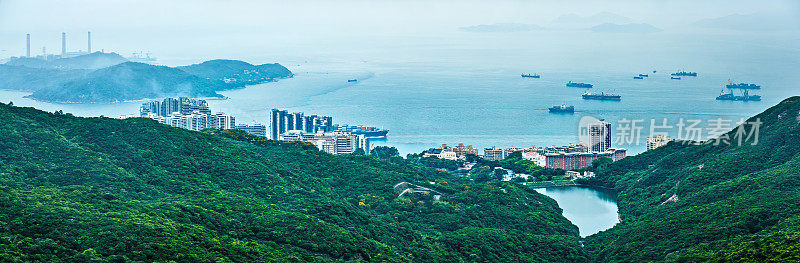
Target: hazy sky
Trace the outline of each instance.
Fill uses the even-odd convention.
[[[800,15],[800,1],[790,0],[737,1],[725,0],[701,1],[676,0],[626,1],[422,1],[345,0],[341,1],[254,1],[232,0],[203,1],[199,0],[158,0],[128,1],[116,0],[94,1],[81,0],[71,1],[0,0],[0,30],[62,30],[89,28],[112,28],[116,29],[156,27],[205,26],[244,26],[294,24],[322,26],[345,26],[369,28],[417,28],[421,26],[443,26],[503,22],[545,23],[562,14],[573,13],[588,15],[600,12],[611,12],[661,26],[672,23],[689,23],[698,19],[718,17],[734,13],[745,13],[761,12],[788,15]]]
[[[0,0],[0,58],[24,54],[24,33],[32,33],[34,54],[40,54],[42,45],[55,52],[60,48],[60,32],[67,32],[69,40],[68,49],[75,50],[85,47],[85,31],[93,31],[97,50],[103,47],[127,53],[137,48],[156,49],[174,44],[176,50],[160,50],[164,52],[178,52],[179,45],[191,44],[214,46],[215,42],[233,39],[232,34],[269,36],[278,39],[320,38],[387,35],[429,36],[471,25],[510,22],[546,25],[559,16],[571,13],[587,16],[601,12],[609,12],[631,18],[634,22],[649,23],[661,28],[681,28],[700,19],[720,17],[725,15],[758,13],[793,19],[791,23],[800,24],[796,19],[800,14],[800,1],[790,0],[735,1],[727,0],[698,1],[692,0],[594,1],[404,1],[375,0],[311,1],[181,0],[150,0],[132,1],[114,0],[96,1],[78,0],[74,1]]]

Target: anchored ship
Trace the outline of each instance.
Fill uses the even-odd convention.
[[[643,79],[643,77],[639,76],[634,76],[633,79]]]
[[[582,99],[589,100],[605,100],[618,101],[622,100],[620,95],[615,95],[610,93],[606,94],[602,92],[598,94],[599,93],[591,93],[587,92],[582,95]]]
[[[670,77],[671,79],[675,80],[679,80],[682,78],[680,77]]]
[[[359,80],[355,79],[350,79],[349,78],[348,83],[356,82]]]
[[[729,80],[729,82],[726,86],[726,88],[731,89],[746,89],[744,90],[751,89],[761,89],[761,86],[755,84],[741,83],[735,84]]]
[[[549,108],[549,112],[552,113],[574,113],[574,106],[567,106],[564,104],[563,104],[559,106],[554,106]]]
[[[540,75],[539,74],[524,74],[524,73],[520,75],[524,78],[538,78],[536,79],[540,78]]]
[[[689,72],[681,71],[679,72],[670,74],[673,76],[691,76],[696,77],[697,75],[697,73],[695,72]]]
[[[593,86],[592,84],[584,83],[574,82],[570,81],[565,85],[568,87],[588,88],[592,88]]]
[[[759,95],[749,95],[749,93],[747,89],[743,90],[743,92],[742,96],[736,96],[731,88],[728,93],[725,93],[723,89],[720,94],[716,99],[716,100],[720,100],[741,101],[761,101],[761,96]]]
[[[363,135],[368,138],[385,138],[389,130],[374,127],[357,125],[334,125],[334,131],[343,132],[348,132],[352,134],[359,135]]]
[[[649,75],[647,74],[640,74],[637,76],[642,77],[649,77]]]

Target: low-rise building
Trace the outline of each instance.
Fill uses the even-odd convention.
[[[557,153],[545,153],[545,167],[549,168],[569,170],[574,170],[584,168],[590,166],[594,160],[604,157],[610,158],[612,161],[616,161],[620,160],[626,156],[626,149],[616,149],[612,148],[604,152],[575,152],[567,153],[563,152]]]
[[[533,161],[537,166],[544,167],[546,166],[546,159],[545,155],[539,152],[534,151],[530,151],[528,152],[523,152],[522,154],[522,158],[526,160]]]
[[[455,153],[458,158],[462,158],[469,154],[471,154],[477,156],[479,155],[479,152],[477,148],[472,148],[474,147],[470,145],[466,146],[462,143],[460,143],[455,147],[451,147],[445,144],[442,145],[441,149],[445,151],[450,151]]]
[[[484,150],[484,154],[483,158],[490,161],[496,161],[501,160],[505,158],[504,150],[500,148],[492,147],[490,148],[485,148]]]
[[[646,142],[647,150],[652,150],[665,145],[672,141],[673,139],[667,136],[662,135],[658,135],[654,137],[648,137]]]
[[[235,126],[235,129],[241,130],[248,133],[249,134],[262,137],[266,137],[267,135],[267,129],[265,125],[257,123],[254,123],[249,125],[247,124],[239,124]]]
[[[438,148],[432,148],[426,151],[425,151],[422,157],[435,157],[439,159],[456,160],[460,159],[459,158],[456,153],[452,151],[448,151],[444,149]]]

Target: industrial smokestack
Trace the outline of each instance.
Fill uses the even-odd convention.
[[[91,45],[91,32],[88,32],[88,42],[87,53],[91,54],[90,53],[92,52]]]
[[[66,55],[66,36],[65,32],[62,32],[62,57],[65,57]]]
[[[30,50],[31,52],[30,45],[30,34],[26,34],[26,57],[31,57]]]

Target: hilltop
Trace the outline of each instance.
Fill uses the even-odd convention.
[[[748,122],[763,122],[759,129],[757,144],[752,136],[740,146],[737,139],[738,128],[722,136],[732,141],[731,146],[724,143],[695,145],[676,142],[611,164],[597,171],[597,178],[592,183],[616,189],[619,193],[618,201],[622,222],[613,228],[587,238],[586,247],[598,262],[664,261],[669,262],[705,261],[726,262],[736,261],[765,262],[786,262],[800,260],[800,171],[800,97],[792,97],[749,119]],[[745,125],[743,130],[749,134],[753,125]]]
[[[227,262],[336,262],[340,261],[403,262],[585,262],[588,256],[582,252],[577,228],[564,218],[555,201],[528,188],[514,183],[474,183],[464,178],[403,162],[394,162],[361,155],[334,156],[320,151],[310,144],[277,142],[235,131],[193,132],[160,124],[148,119],[81,118],[58,112],[52,113],[0,104],[0,179],[0,262],[146,261]]]

